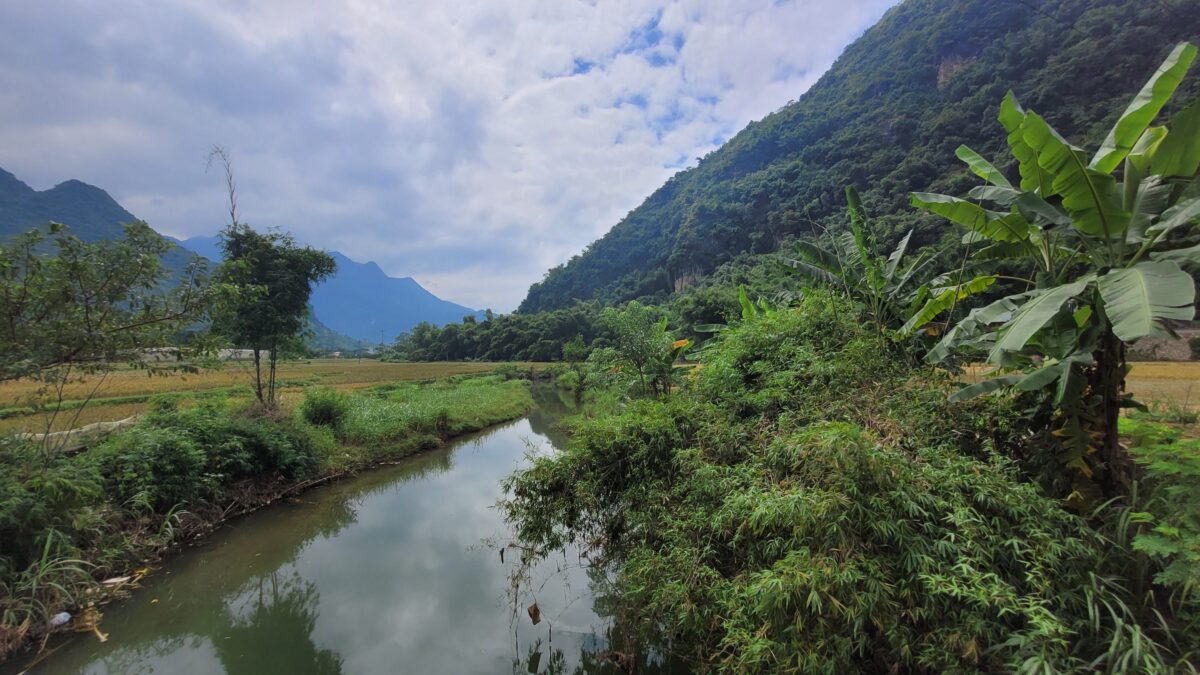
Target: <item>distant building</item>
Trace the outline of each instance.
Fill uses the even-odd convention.
[[[178,348],[147,348],[139,351],[139,358],[146,363],[155,363],[174,362],[183,360],[186,354]],[[253,349],[222,349],[217,351],[217,358],[222,361],[234,361],[251,360],[253,356]]]

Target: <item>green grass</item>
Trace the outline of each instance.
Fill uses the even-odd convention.
[[[526,385],[521,381],[497,381],[493,378],[480,378],[456,383],[446,382],[423,385],[401,385],[377,391],[375,396],[354,396],[342,437],[349,442],[376,442],[392,440],[411,431],[448,433],[454,435],[483,428],[511,418],[528,409],[532,403]]]

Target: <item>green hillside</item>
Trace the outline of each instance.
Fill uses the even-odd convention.
[[[1176,42],[1200,36],[1200,14],[1177,0],[1038,0],[1003,2],[980,0],[910,0],[895,8],[853,44],[805,95],[762,120],[751,124],[693,168],[677,174],[599,240],[532,286],[519,311],[534,312],[568,307],[578,300],[596,299],[608,303],[649,296],[660,299],[710,272],[740,253],[768,253],[788,239],[837,222],[844,207],[843,186],[856,185],[887,238],[916,225],[921,244],[937,239],[946,228],[934,219],[917,214],[907,203],[910,190],[958,192],[971,181],[953,151],[962,142],[999,161],[1007,155],[996,115],[998,102],[1010,87],[1027,106],[1046,113],[1047,120],[1072,140],[1092,146],[1103,137],[1125,104]],[[1192,101],[1198,85],[1188,82],[1175,101]]]
[[[92,242],[120,237],[122,233],[121,224],[135,222],[139,219],[124,208],[102,189],[76,180],[68,180],[48,190],[36,191],[0,167],[0,240],[33,229],[43,227],[51,220],[68,225],[73,233],[85,241]],[[164,266],[180,274],[193,256],[191,252],[176,246],[162,257]]]

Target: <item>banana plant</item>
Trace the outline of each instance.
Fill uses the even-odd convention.
[[[1124,111],[1099,148],[1090,156],[1060,135],[1036,112],[1024,110],[1010,91],[1001,103],[999,117],[1021,178],[1015,184],[991,163],[964,145],[956,154],[985,183],[968,192],[969,200],[939,194],[913,193],[911,203],[966,228],[965,243],[976,246],[975,259],[1024,258],[1037,270],[1022,291],[973,310],[949,329],[926,358],[939,363],[957,354],[975,355],[1002,372],[999,377],[961,389],[953,397],[966,398],[1009,386],[1028,391],[1050,390],[1058,412],[1063,451],[1060,460],[1073,470],[1072,479],[1081,496],[1099,489],[1113,495],[1130,479],[1133,466],[1117,435],[1119,408],[1136,404],[1125,394],[1126,344],[1148,335],[1171,334],[1170,321],[1194,318],[1195,284],[1189,270],[1200,270],[1200,178],[1200,100],[1180,109],[1163,125],[1154,125],[1196,57],[1198,49],[1187,43],[1177,45]],[[989,288],[986,274],[959,285],[949,297],[930,299],[903,327],[914,331],[951,308],[951,302]]]
[[[810,284],[829,287],[845,295],[853,301],[867,320],[871,321],[880,332],[896,329],[903,323],[915,298],[923,299],[930,289],[918,285],[922,273],[936,257],[923,252],[912,263],[904,264],[912,233],[911,229],[886,257],[878,252],[868,219],[857,191],[852,187],[846,187],[846,193],[851,230],[835,234],[827,234],[823,241],[801,241],[796,248],[797,259],[786,260],[787,267]]]

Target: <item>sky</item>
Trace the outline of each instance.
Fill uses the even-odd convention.
[[[182,238],[215,234],[227,220],[222,174],[207,167],[209,150],[220,144],[231,156],[238,187],[239,219],[259,228],[279,227],[311,245],[377,263],[391,276],[410,276],[440,297],[473,307],[512,311],[533,282],[601,236],[673,174],[692,165],[743,127],[801,96],[855,38],[880,17],[894,0],[809,0],[745,2],[550,0],[385,2],[378,0],[40,0],[0,3],[0,165],[39,190],[73,178],[99,186],[161,232]]]

